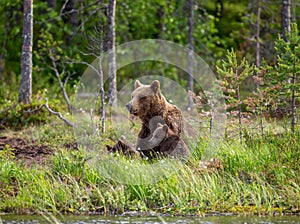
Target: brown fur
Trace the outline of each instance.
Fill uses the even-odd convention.
[[[138,116],[141,120],[143,124],[143,128],[149,129],[149,124],[150,120],[154,117],[163,117],[164,121],[172,130],[176,134],[180,135],[183,130],[183,120],[181,112],[176,106],[171,104],[166,101],[165,97],[161,94],[159,81],[156,80],[151,83],[151,85],[143,85],[137,80],[135,84],[135,89],[131,95],[131,100],[126,106],[131,114]],[[148,134],[149,131],[144,131],[142,130],[139,135],[139,137],[144,137],[146,132]]]
[[[150,137],[149,143],[152,149],[152,152],[162,155],[167,156],[171,156],[185,160],[189,157],[190,153],[188,148],[187,146],[182,139],[171,130],[166,124],[162,125],[163,124],[158,123],[157,127],[154,131],[151,138]]]
[[[126,106],[130,113],[140,118],[142,122],[142,127],[138,135],[138,139],[136,148],[138,151],[142,151],[144,155],[148,157],[152,157],[151,154],[157,152],[168,151],[167,148],[171,148],[174,149],[173,145],[177,146],[179,136],[183,131],[183,120],[181,112],[176,106],[171,104],[166,101],[165,97],[161,94],[160,85],[159,81],[156,80],[151,83],[151,85],[145,85],[141,84],[137,79],[134,86],[135,88],[131,95],[131,100]],[[152,137],[153,129],[156,128],[158,123],[162,123],[167,125],[171,132],[172,136],[168,137],[164,144],[165,145],[160,145],[154,148],[152,148],[149,142],[150,138]],[[181,142],[185,143],[180,139],[180,144],[183,151],[188,148],[184,145]]]

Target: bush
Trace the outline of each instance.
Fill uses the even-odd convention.
[[[34,100],[29,104],[18,104],[11,101],[7,100],[0,109],[0,129],[7,128],[11,128],[14,130],[19,130],[23,127],[31,124],[36,125],[44,124],[45,122],[49,121],[50,117],[49,118],[49,113],[44,106],[44,102],[41,100]],[[51,101],[49,104],[53,110],[58,110],[57,108],[60,102],[55,101]],[[53,105],[55,105],[53,109]]]

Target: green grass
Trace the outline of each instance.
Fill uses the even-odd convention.
[[[63,144],[75,141],[72,130],[63,126],[47,124],[41,127],[31,127],[21,132],[29,138],[33,138],[38,142],[52,146],[56,152],[44,165],[35,165],[31,167],[26,167],[11,156],[9,148],[2,150],[0,157],[0,212],[19,213],[35,212],[66,213],[79,213],[97,212],[105,214],[119,214],[125,211],[155,211],[160,213],[181,214],[202,214],[210,212],[227,212],[265,214],[293,212],[299,212],[300,200],[300,158],[299,133],[293,135],[286,134],[265,136],[265,139],[249,139],[242,144],[233,141],[224,143],[217,148],[216,154],[223,162],[224,170],[203,171],[200,167],[199,159],[207,144],[204,138],[196,146],[193,155],[189,162],[185,164],[166,159],[150,163],[144,160],[131,159],[116,155],[106,155],[103,151],[110,135],[89,139],[98,145],[92,151],[87,147],[80,146],[78,150],[66,149]]]

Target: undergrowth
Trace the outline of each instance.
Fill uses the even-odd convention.
[[[201,170],[199,159],[204,148],[208,146],[207,141],[199,141],[193,152],[189,162],[185,163],[169,159],[154,161],[141,160],[124,157],[120,155],[107,155],[105,151],[105,140],[108,136],[96,137],[97,147],[91,148],[87,145],[70,148],[64,147],[65,143],[75,140],[70,129],[45,125],[38,130],[31,130],[31,137],[41,142],[47,142],[57,148],[56,152],[45,165],[34,165],[28,168],[21,162],[16,162],[14,157],[10,155],[10,149],[3,150],[0,159],[0,212],[19,213],[35,212],[68,213],[80,214],[94,212],[104,214],[119,214],[125,211],[155,211],[160,213],[181,214],[202,214],[212,212],[254,213],[259,214],[292,213],[299,212],[300,192],[300,166],[299,160],[300,156],[299,135],[298,131],[295,135],[283,134],[279,136],[268,135],[263,139],[252,139],[241,144],[233,142],[227,142],[218,147],[216,154],[223,162],[223,169],[215,170]]]

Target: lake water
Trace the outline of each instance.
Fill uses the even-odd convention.
[[[19,223],[27,224],[36,223],[68,223],[73,224],[77,223],[81,224],[96,223],[102,223],[125,224],[132,223],[136,224],[140,223],[151,224],[169,224],[173,223],[178,224],[192,223],[207,224],[223,224],[227,223],[242,224],[289,224],[300,224],[300,216],[278,216],[272,217],[242,216],[210,216],[201,218],[199,217],[180,217],[158,216],[67,216],[55,218],[55,217],[48,216],[42,217],[44,216],[30,215],[26,216],[8,215],[0,215],[0,223],[14,224]]]

